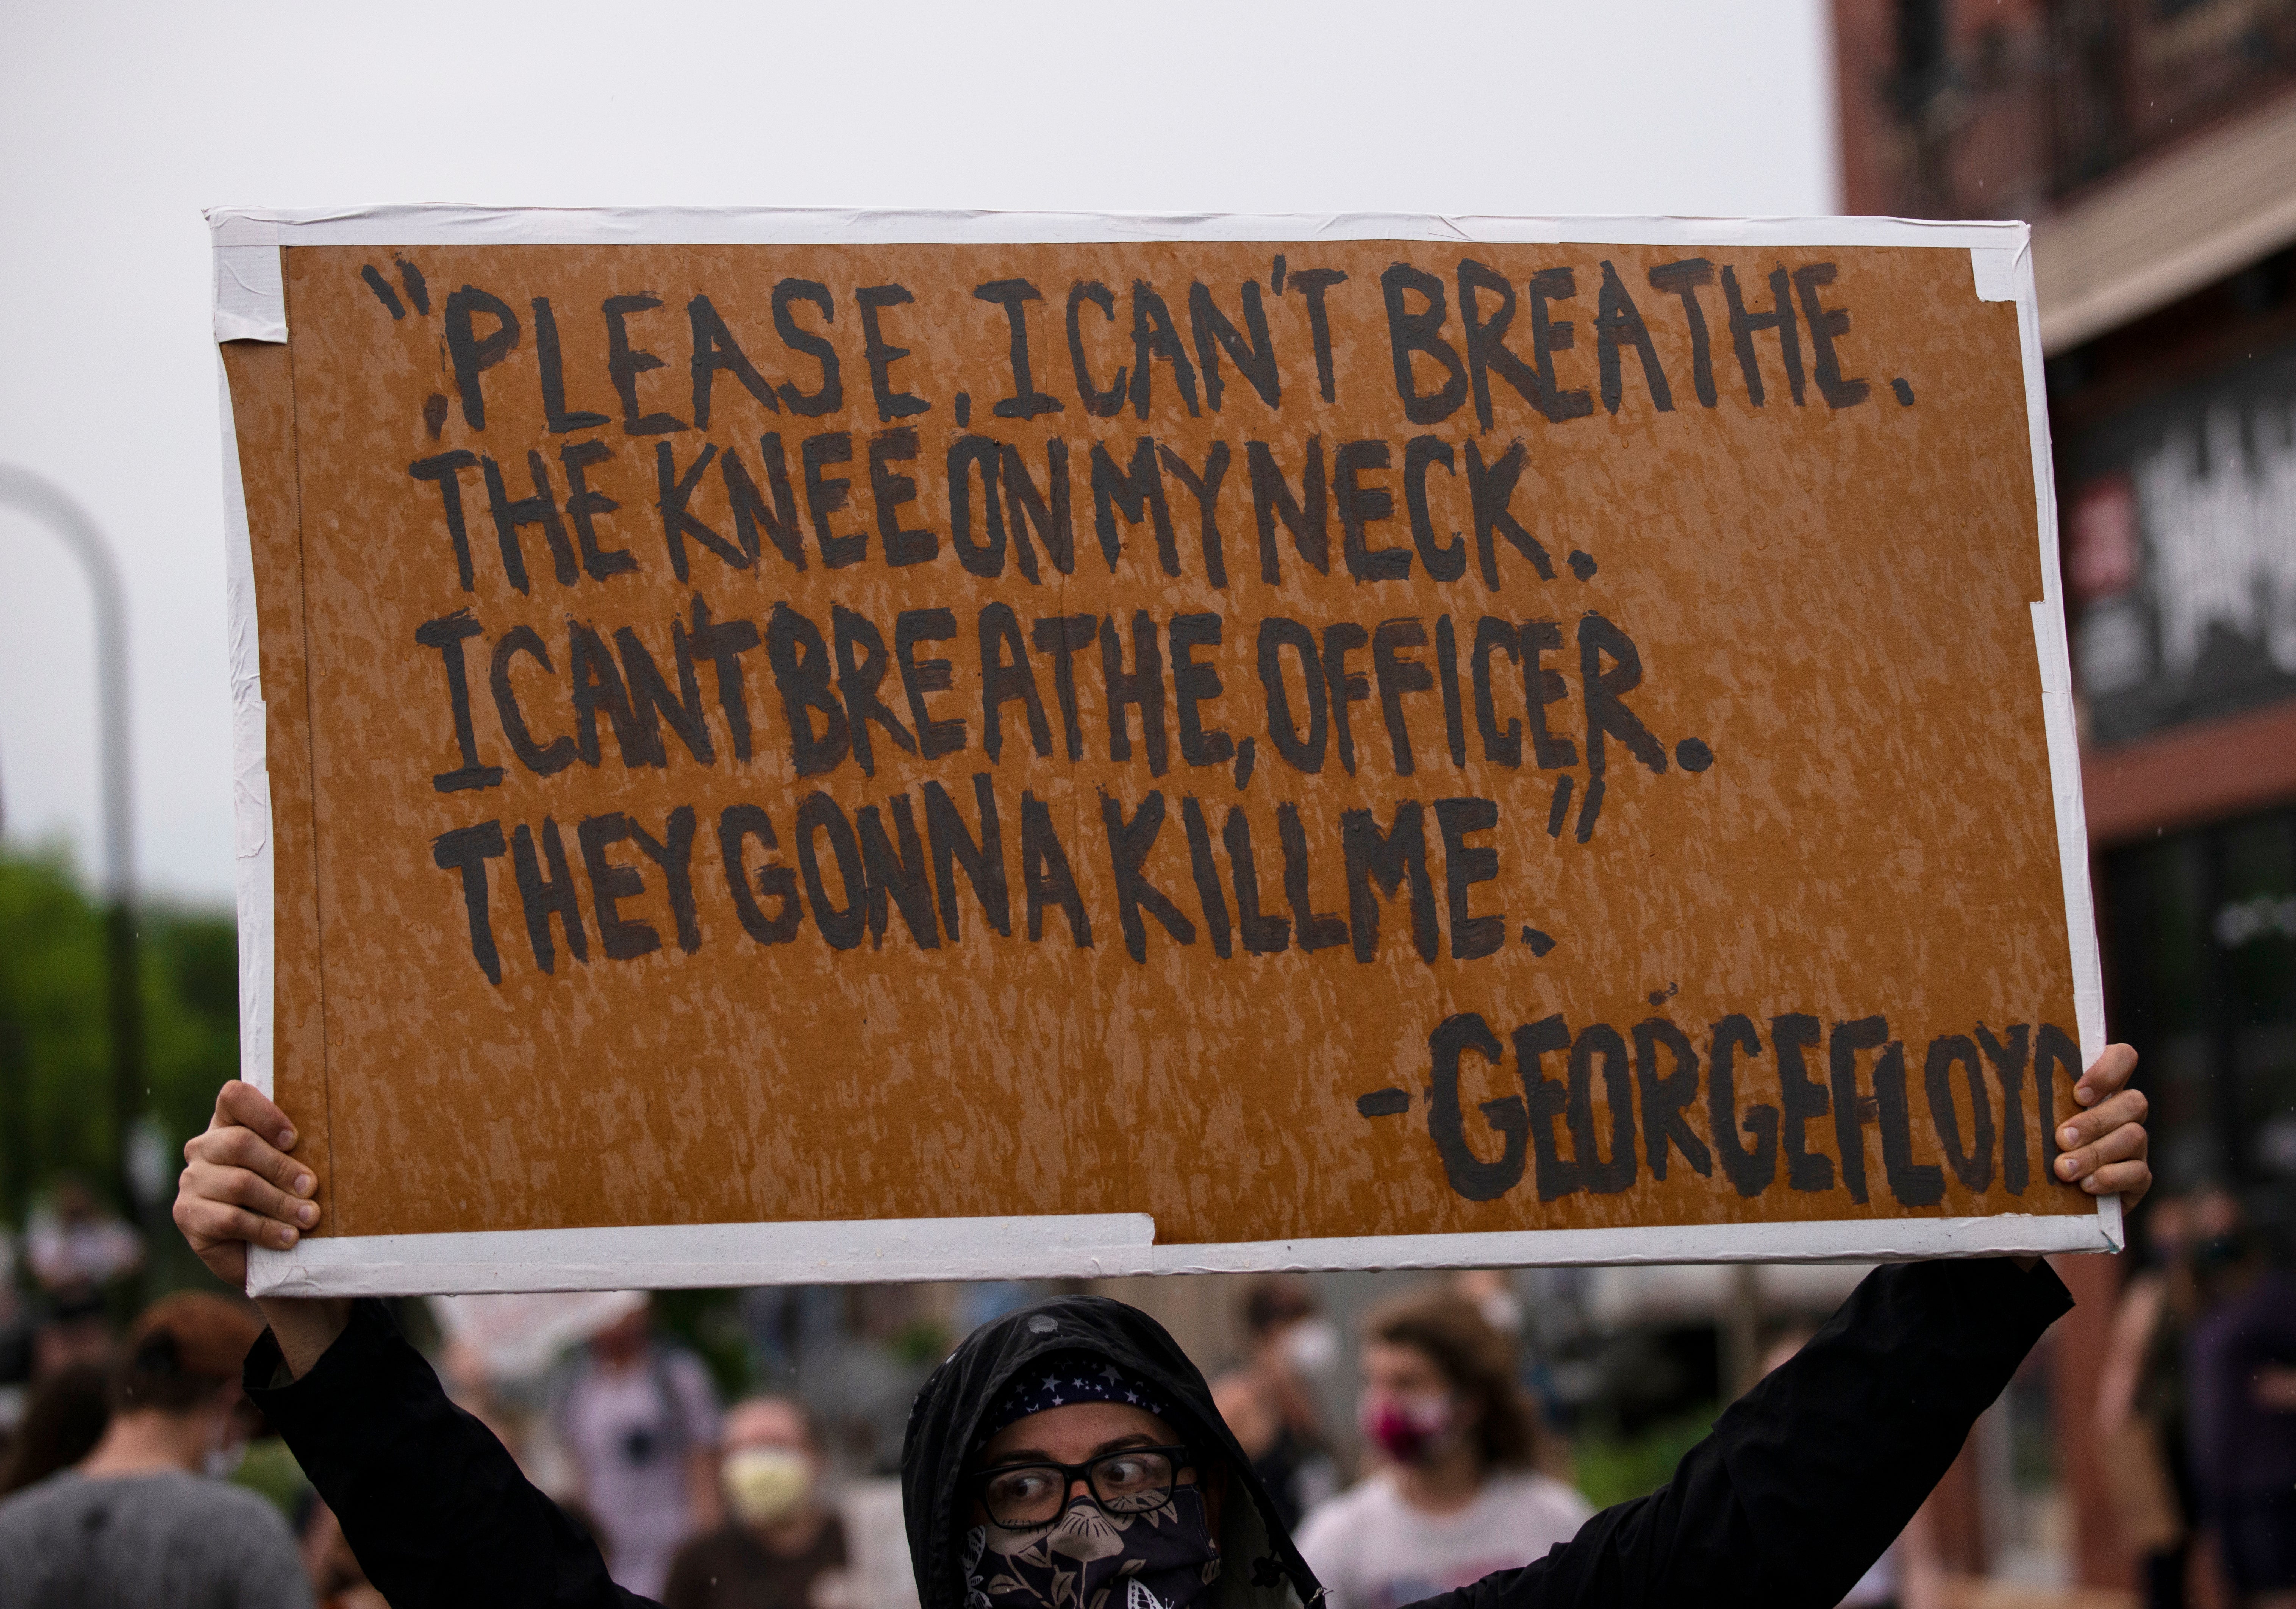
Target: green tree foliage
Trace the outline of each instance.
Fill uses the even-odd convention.
[[[21,1226],[29,1203],[61,1172],[78,1173],[107,1199],[113,1196],[121,1143],[112,1096],[111,1035],[102,907],[80,887],[62,855],[0,853],[0,1223]],[[137,928],[146,1078],[144,1103],[166,1147],[170,1180],[184,1139],[205,1125],[218,1086],[238,1071],[236,931],[230,913],[151,904],[140,909]],[[155,1242],[156,1260],[173,1271],[171,1247]]]
[[[1575,1484],[1598,1509],[1653,1492],[1669,1482],[1684,1455],[1709,1434],[1720,1411],[1719,1406],[1708,1406],[1693,1412],[1655,1423],[1634,1435],[1598,1431],[1581,1436],[1573,1448]]]

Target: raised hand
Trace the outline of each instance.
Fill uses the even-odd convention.
[[[2076,1086],[2075,1099],[2087,1109],[2065,1122],[2054,1136],[2062,1153],[2055,1165],[2059,1178],[2094,1194],[2120,1194],[2124,1208],[2133,1208],[2149,1188],[2152,1179],[2148,1161],[2149,1137],[2142,1123],[2150,1108],[2143,1092],[2127,1088],[2138,1062],[2136,1053],[2127,1044],[2109,1045]]]
[[[250,1245],[287,1250],[320,1220],[321,1208],[313,1198],[316,1182],[311,1170],[291,1154],[298,1137],[285,1114],[251,1085],[234,1080],[221,1087],[209,1129],[187,1142],[173,1216],[177,1227],[206,1266],[220,1278],[243,1288],[247,1272],[246,1248]]]

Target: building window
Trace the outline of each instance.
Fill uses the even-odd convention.
[[[2163,1189],[2181,1192],[2216,1183],[2238,1190],[2259,1219],[2296,1227],[2296,808],[2284,808],[2226,824],[2161,837],[2105,856],[2101,889],[2109,965],[2108,1025],[2112,1036],[2134,1044],[2143,1057],[2138,1079],[2153,1103],[2153,1160]]]

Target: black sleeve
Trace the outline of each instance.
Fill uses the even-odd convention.
[[[428,1362],[402,1337],[378,1301],[356,1301],[348,1326],[307,1375],[286,1383],[278,1344],[267,1330],[250,1353],[242,1375],[247,1394],[291,1448],[308,1477],[339,1518],[346,1538],[372,1582],[397,1609],[428,1609],[450,1605],[522,1605],[619,1609],[648,1603],[613,1584],[597,1549],[549,1498],[528,1482],[506,1449],[482,1424],[451,1403]]]
[[[2072,1301],[2046,1263],[2029,1273],[1997,1259],[1898,1264],[1875,1270],[1804,1350],[1728,1408],[1660,1492],[1604,1510],[1543,1560],[1428,1601],[1423,1609],[1616,1609],[1628,1605],[1696,1604],[1707,1608],[1831,1609],[1898,1535],[1954,1460],[1978,1416],[1998,1396],[2031,1346]]]

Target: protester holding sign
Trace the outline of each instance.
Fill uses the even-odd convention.
[[[1009,1315],[973,1333],[928,1381],[912,1413],[902,1463],[907,1526],[923,1609],[1181,1609],[1213,1596],[1267,1607],[1314,1603],[1320,1590],[1186,1357],[1152,1319],[1113,1301],[1065,1297]],[[1803,1352],[1733,1407],[1660,1492],[1604,1511],[1547,1557],[1446,1596],[1457,1609],[1538,1609],[1651,1602],[1831,1606],[1898,1533],[1958,1452],[1969,1428],[2070,1298],[2038,1259],[1899,1264],[1877,1270]],[[340,1519],[369,1575],[394,1603],[628,1603],[590,1545],[478,1423],[452,1407],[430,1369],[373,1301],[271,1297],[262,1303],[272,1329],[245,1365],[250,1391]],[[319,1220],[313,1175],[293,1154],[298,1137],[284,1114],[249,1085],[226,1084],[209,1129],[189,1143],[175,1216],[195,1250],[221,1278],[243,1280],[250,1245],[290,1246]],[[2127,1089],[2136,1055],[2114,1046],[2081,1079],[2055,1172],[2088,1192],[2136,1199],[2150,1185],[2142,1094]]]

